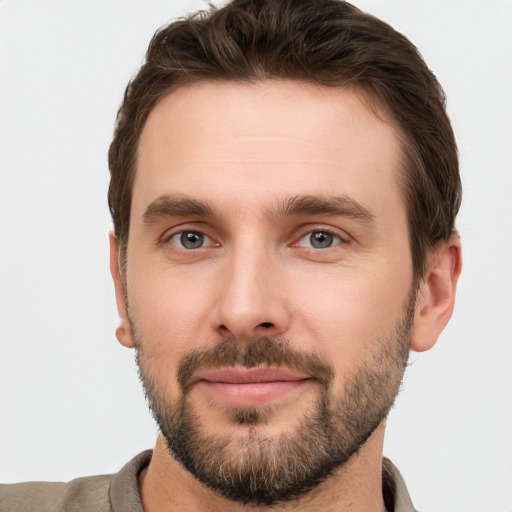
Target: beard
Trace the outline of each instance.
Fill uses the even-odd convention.
[[[330,364],[316,354],[297,350],[286,340],[264,337],[241,343],[233,339],[225,339],[214,346],[190,351],[181,358],[177,373],[180,395],[172,404],[165,395],[164,386],[158,384],[152,371],[153,364],[145,354],[143,340],[137,336],[135,321],[131,321],[140,378],[151,410],[172,456],[199,481],[225,498],[244,504],[259,505],[274,505],[299,498],[318,485],[353,457],[387,416],[399,391],[407,361],[414,314],[414,301],[411,297],[401,319],[387,336],[376,341],[377,350],[360,361],[344,379],[340,389],[333,390],[334,371]],[[310,407],[297,413],[297,422],[294,431],[275,435],[265,435],[260,427],[272,423],[272,415],[280,413],[271,406],[233,407],[224,410],[232,425],[245,429],[246,434],[241,439],[228,432],[213,435],[201,420],[201,411],[191,401],[192,377],[198,369],[234,366],[252,368],[257,366],[285,368],[309,374],[317,386],[314,402]]]

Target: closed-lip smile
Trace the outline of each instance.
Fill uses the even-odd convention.
[[[251,368],[233,367],[214,369],[207,369],[197,372],[191,382],[209,394],[213,398],[226,405],[244,407],[260,405],[270,402],[300,388],[312,380],[309,374],[301,372],[297,372],[284,368],[260,367]]]

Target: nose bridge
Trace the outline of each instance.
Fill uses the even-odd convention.
[[[288,325],[288,318],[285,301],[280,292],[280,283],[277,257],[264,243],[258,242],[255,238],[247,237],[235,244],[225,260],[217,306],[214,315],[214,327],[224,335],[233,336],[237,338],[250,338],[263,335],[275,335],[284,331]]]

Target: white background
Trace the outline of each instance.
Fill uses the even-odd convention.
[[[118,318],[108,268],[107,233],[111,226],[105,197],[108,183],[106,155],[124,86],[138,67],[153,31],[172,17],[204,6],[200,1],[0,0],[0,480],[6,482],[35,479],[64,480],[89,474],[115,472],[136,453],[153,445],[156,431],[140,389],[131,352],[118,345],[114,333]],[[465,265],[455,315],[436,347],[429,353],[413,355],[403,390],[390,417],[385,452],[402,470],[417,509],[433,512],[512,511],[512,200],[512,0],[437,0],[414,2],[403,0],[353,0],[361,8],[379,16],[407,35],[419,48],[447,91],[448,107],[459,142],[465,197],[458,223],[464,244]]]

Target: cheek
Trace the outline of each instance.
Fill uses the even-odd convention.
[[[204,290],[198,294],[193,283],[181,280],[175,277],[172,279],[163,272],[152,275],[147,273],[139,279],[133,278],[129,289],[129,301],[130,313],[136,324],[137,332],[144,344],[144,349],[147,356],[162,359],[157,365],[167,367],[167,371],[173,372],[177,363],[184,353],[199,345],[204,344],[206,335],[205,328],[208,324],[206,300],[201,300],[205,295]]]
[[[153,282],[149,279],[145,279],[143,283],[139,283],[131,287],[129,295],[130,312],[143,348],[140,363],[146,376],[154,382],[154,386],[164,395],[169,403],[173,402],[179,398],[177,377],[178,367],[184,355],[204,338],[199,331],[200,319],[200,305],[186,294],[173,292],[162,278]]]
[[[338,371],[346,372],[357,362],[378,350],[379,340],[390,335],[403,315],[409,292],[410,281],[407,272],[404,276],[399,272],[391,272],[374,266],[365,272],[336,268],[321,277],[317,275],[313,278],[302,277],[302,299],[296,303],[300,306],[295,312],[298,322],[298,328],[303,334],[295,332],[293,337],[301,339],[306,337],[305,342],[313,343],[315,349],[335,365]]]

